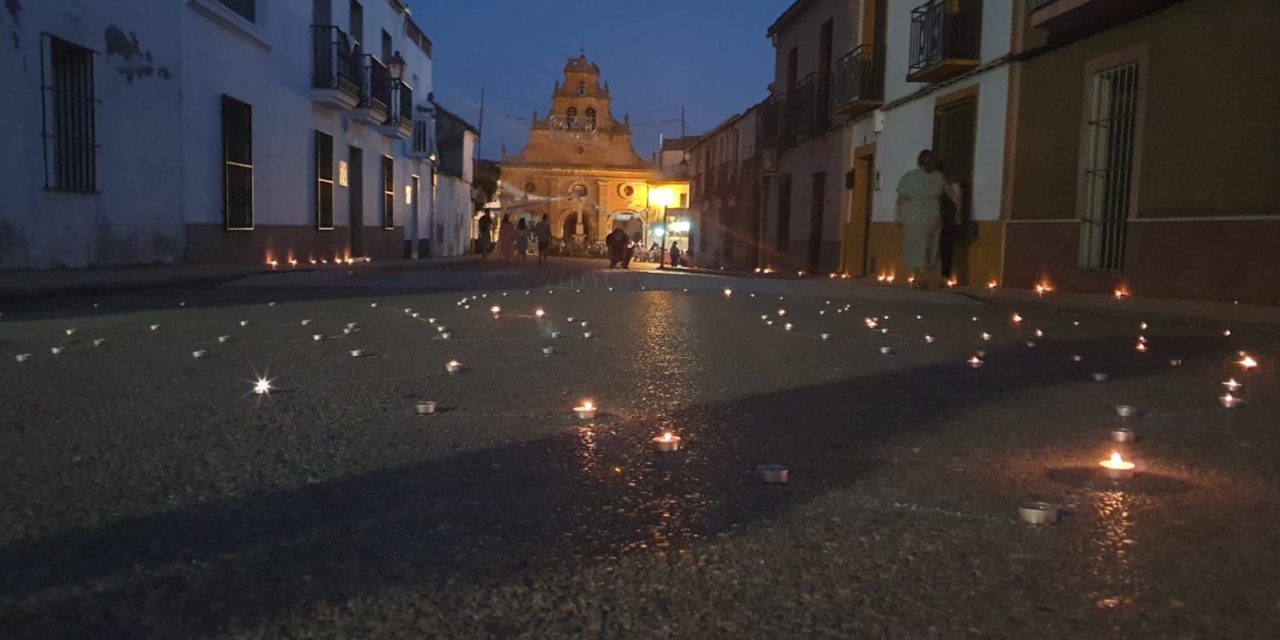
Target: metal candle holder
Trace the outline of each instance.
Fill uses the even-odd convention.
[[[573,412],[578,419],[585,420],[591,420],[596,418],[598,409],[592,402],[585,402],[581,405],[573,408]]]
[[[1030,525],[1043,525],[1056,524],[1059,518],[1060,512],[1059,506],[1053,503],[1038,501],[1027,501],[1018,504],[1018,512],[1020,520]]]
[[[652,441],[657,452],[677,452],[680,448],[682,439],[680,437],[670,433],[666,433],[661,436],[654,437]]]
[[[756,466],[754,473],[757,479],[764,484],[784,484],[788,482],[789,478],[789,473],[787,468],[781,465],[775,464],[764,464]]]
[[[1133,443],[1136,439],[1136,433],[1130,428],[1118,427],[1110,430],[1109,434],[1111,441],[1119,443]]]

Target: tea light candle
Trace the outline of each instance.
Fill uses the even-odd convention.
[[[1093,380],[1099,382],[1104,382],[1109,379],[1109,375],[1104,372],[1095,372],[1091,375]]]
[[[1129,405],[1118,405],[1116,408],[1117,415],[1123,418],[1132,418],[1138,415],[1139,411],[1135,406]]]
[[[555,354],[555,348],[551,346],[547,346],[542,348],[542,354],[549,356]]]
[[[656,451],[661,452],[674,452],[679,451],[682,439],[680,437],[668,432],[663,434],[652,439]]]
[[[1258,366],[1258,364],[1254,358],[1242,352],[1241,355],[1241,359],[1235,364],[1237,364],[1246,370],[1250,370]]]
[[[1150,349],[1145,342],[1138,342],[1135,346],[1135,350],[1140,353],[1145,353]]]
[[[936,338],[934,336],[930,335],[925,335],[923,339],[926,344],[932,344],[936,342]]]
[[[445,368],[448,373],[455,373],[459,372],[462,368],[462,363],[456,360],[450,360],[445,364]]]
[[[1019,314],[1015,312],[1011,317],[1012,323],[1019,324],[1023,322],[1023,317]]]
[[[1131,443],[1135,441],[1136,435],[1132,429],[1120,427],[1118,428],[1110,429],[1110,439],[1115,442],[1122,443]]]
[[[1018,505],[1018,512],[1020,520],[1027,524],[1036,525],[1045,525],[1054,524],[1058,521],[1060,510],[1058,505],[1049,502],[1031,501],[1023,502]]]
[[[890,356],[895,354],[895,350],[891,347],[887,346],[881,346],[879,352],[883,355]]]
[[[207,355],[207,351],[203,350],[194,350],[191,355],[195,359],[202,359]]]
[[[794,327],[795,326],[791,323],[785,323],[783,327],[785,331],[789,331],[787,332],[793,331]]]
[[[967,363],[970,368],[976,369],[980,368],[984,365],[984,361],[979,357],[975,355],[968,359]]]
[[[989,333],[983,332],[980,336],[981,340],[985,341],[989,341],[993,338],[992,337]]]
[[[73,336],[76,334],[77,330],[73,328],[67,328],[69,329],[65,329],[65,335],[69,336]]]
[[[433,401],[420,400],[415,403],[415,412],[419,415],[433,415],[437,412],[438,404]]]
[[[550,332],[549,337],[553,339],[557,339],[561,337],[562,333],[557,331],[554,331]]]
[[[539,319],[543,318],[546,314],[546,313],[543,309],[539,308],[537,309],[536,309],[534,313],[535,317],[539,318]]]
[[[579,325],[583,328],[586,328],[590,326],[590,322],[586,321],[582,321]]]
[[[152,324],[150,325],[149,326],[149,330],[155,332],[153,331],[157,331],[161,328],[161,324]]]
[[[571,323],[575,322],[575,317],[571,316],[570,316],[566,318],[566,322]]]
[[[15,360],[20,363],[28,362],[32,358],[32,354],[28,353],[19,354],[15,355]]]
[[[726,287],[723,291],[724,296],[727,297],[731,297],[733,293],[731,289],[727,288]]]
[[[496,316],[500,314],[501,313],[501,309],[499,306],[495,305],[490,308],[490,313]]]
[[[243,327],[247,327],[249,325],[249,321],[245,320],[241,320],[240,322],[239,320],[239,326]]]
[[[1075,363],[1077,363],[1082,362],[1083,358],[1083,356],[1076,354],[1071,356],[1071,361]]]
[[[781,465],[773,464],[758,465],[755,469],[755,475],[758,480],[765,484],[784,484],[788,482],[789,478],[789,473],[787,468]]]
[[[1243,399],[1229,392],[1219,398],[1219,403],[1225,408],[1232,409],[1241,405],[1244,401]]]
[[[1133,477],[1136,467],[1135,463],[1124,460],[1118,452],[1112,452],[1111,457],[1099,463],[1107,477],[1116,480],[1125,480]]]
[[[579,406],[574,407],[573,411],[577,418],[584,420],[588,420],[595,419],[598,409],[590,399],[582,402]]]
[[[369,304],[371,308],[377,308],[379,305],[379,303],[377,302],[373,302]]]
[[[314,341],[320,341],[324,340],[324,336],[321,334],[313,334],[313,337],[312,335]]]
[[[779,309],[775,313],[780,317],[784,317],[787,313],[788,312],[784,309]]]
[[[821,334],[820,335],[820,339],[824,341],[829,341],[832,337],[830,333],[823,333]]]
[[[1168,364],[1172,367],[1181,367],[1184,362],[1180,359],[1170,359]]]
[[[59,355],[63,353],[64,349],[63,347],[51,347],[50,351],[52,355]]]
[[[1242,384],[1233,379],[1229,379],[1221,384],[1230,392],[1236,392],[1244,386]]]
[[[419,319],[421,314],[418,312],[414,312],[410,314],[410,317],[414,319]]]
[[[447,327],[444,325],[436,325],[436,329],[438,333],[442,333],[446,331]]]
[[[582,337],[584,339],[592,339],[594,336],[593,332],[583,332]]]
[[[450,340],[452,336],[451,332],[445,332],[439,334],[439,338],[442,340]]]
[[[354,349],[350,351],[351,357],[356,358],[362,358],[364,355],[364,350],[360,349]]]
[[[1038,328],[1034,330],[1034,335],[1038,338],[1043,338],[1045,334],[1043,330]]]
[[[104,338],[97,338],[92,341],[93,347],[99,347],[105,345],[108,341]]]
[[[1034,348],[1038,345],[1035,341],[1029,340],[1025,342],[1026,347],[1030,348]]]

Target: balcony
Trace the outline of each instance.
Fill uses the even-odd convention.
[[[317,25],[312,27],[313,35],[313,73],[311,93],[314,101],[330,108],[341,110],[348,110],[357,107],[361,95],[358,59],[351,48],[350,41],[346,33],[334,26]]]
[[[885,61],[884,47],[859,46],[846,53],[837,63],[834,81],[834,110],[837,115],[851,120],[882,106],[884,101]]]
[[[1077,32],[1098,32],[1171,4],[1176,0],[1029,0],[1028,7],[1031,27],[1045,29],[1052,33]]]
[[[981,54],[982,0],[931,0],[912,11],[910,50],[910,62],[907,80],[911,82],[936,83],[951,79],[970,71],[981,64]]]
[[[758,118],[758,136],[759,144],[764,148],[781,146],[784,137],[783,115],[787,101],[786,94],[775,94],[761,103]]]
[[[831,125],[831,83],[829,74],[815,72],[805,77],[787,96],[785,112],[785,134],[792,138],[809,137],[823,132]]]
[[[391,101],[391,86],[388,69],[382,62],[372,55],[364,55],[364,61],[362,79],[362,94],[360,100],[353,113],[355,120],[371,125],[380,126],[386,122],[390,114],[389,105]]]
[[[380,127],[381,132],[388,137],[407,139],[411,137],[414,131],[412,89],[408,84],[401,81],[390,80],[390,113]]]

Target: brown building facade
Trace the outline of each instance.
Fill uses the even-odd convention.
[[[1024,5],[1019,60],[1013,69],[1010,153],[1013,161],[1006,172],[1007,232],[1003,272],[1005,286],[1030,287],[1044,279],[1064,290],[1105,292],[1120,288],[1141,296],[1198,298],[1274,303],[1280,300],[1280,262],[1274,255],[1280,243],[1280,65],[1276,65],[1275,43],[1280,41],[1280,4],[1272,0],[1148,1],[1117,3],[1101,0],[1032,0]]]

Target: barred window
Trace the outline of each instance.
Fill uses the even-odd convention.
[[[383,185],[383,227],[386,229],[393,229],[395,225],[394,216],[395,191],[394,186],[394,160],[390,157],[384,156],[382,161]]]
[[[252,106],[224,94],[222,98],[222,126],[224,191],[223,198],[225,227],[229,230],[252,230],[254,226],[253,215],[253,197],[254,191],[252,149]]]
[[[316,179],[316,218],[317,228],[321,230],[332,230],[334,226],[333,212],[334,200],[333,137],[321,131],[316,131],[314,140],[316,165],[315,171]]]
[[[1120,270],[1124,268],[1128,221],[1134,185],[1133,165],[1140,91],[1140,67],[1138,63],[1130,63],[1101,71],[1093,76],[1087,125],[1088,154],[1086,158],[1085,175],[1086,188],[1080,247],[1080,266],[1087,269]]]
[[[96,192],[96,133],[93,64],[93,51],[47,35],[47,60],[45,64],[43,100],[44,122],[45,184],[48,189],[82,192]]]
[[[256,22],[256,0],[219,0],[222,4],[250,22]]]

